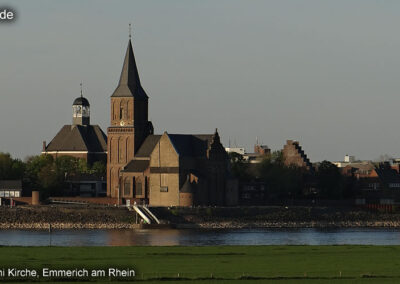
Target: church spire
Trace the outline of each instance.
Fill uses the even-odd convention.
[[[137,68],[132,46],[131,39],[129,39],[128,46],[126,51],[123,65],[118,86],[111,97],[134,97],[137,99],[146,99],[148,98],[146,94],[141,85],[139,75]]]

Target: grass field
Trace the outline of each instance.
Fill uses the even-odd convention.
[[[174,282],[185,283],[340,283],[400,283],[400,246],[218,246],[216,247],[0,247],[0,268],[16,267],[40,270],[44,267],[55,269],[64,269],[85,268],[89,270],[94,269],[108,269],[109,267],[132,268],[137,272],[134,280],[144,283]],[[99,281],[109,281],[109,278],[103,278]],[[50,281],[41,277],[40,281]],[[66,279],[59,279],[66,283]],[[110,279],[116,281],[119,279]]]

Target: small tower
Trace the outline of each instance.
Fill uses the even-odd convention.
[[[81,91],[81,96],[77,98],[74,100],[72,108],[73,112],[73,119],[72,124],[75,125],[82,125],[87,126],[85,125],[90,125],[90,106],[89,101],[85,98],[83,97],[82,92],[82,88]]]

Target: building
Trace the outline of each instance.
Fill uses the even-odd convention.
[[[311,172],[314,172],[314,168],[307,156],[302,149],[302,147],[300,146],[298,141],[291,140],[287,140],[287,142],[284,146],[282,152],[284,163],[287,166],[294,165],[301,168],[305,168],[307,170]]]
[[[335,164],[338,168],[343,168],[349,166],[360,164],[367,164],[372,162],[370,161],[357,161],[355,157],[356,156],[351,156],[346,154],[343,161],[335,161],[331,163]]]
[[[20,180],[0,180],[0,198],[11,198],[15,197],[17,198],[22,197],[22,181]]]
[[[242,156],[245,162],[252,163],[259,163],[269,155],[270,155],[271,151],[269,147],[265,145],[261,145],[257,144],[254,147],[254,151],[253,153],[249,153],[245,152],[245,148],[243,147],[238,147],[230,148],[232,147],[225,148],[226,152],[229,153],[236,153]]]
[[[64,192],[63,196],[69,196],[92,197],[106,197],[106,182],[105,178],[92,175],[88,174],[80,175],[75,176],[67,177],[65,181],[68,187]]]
[[[111,124],[108,130],[107,185],[107,196],[142,203],[146,203],[155,206],[225,205],[227,193],[235,191],[227,188],[226,175],[228,168],[228,158],[225,150],[221,143],[217,130],[212,134],[201,135],[197,134],[170,134],[166,131],[161,135],[154,135],[153,125],[148,119],[148,97],[141,84],[132,46],[131,40],[129,40],[118,85],[111,97]]]
[[[360,189],[370,191],[370,190],[374,191],[381,190],[395,190],[400,192],[400,176],[398,167],[393,167],[388,163],[383,163],[378,166],[370,171],[369,175],[366,177],[359,178],[360,185]]]
[[[71,156],[77,158],[84,158],[90,165],[97,161],[101,161],[106,162],[107,154],[107,138],[105,134],[99,126],[90,124],[90,105],[88,100],[81,95],[81,96],[75,99],[72,106],[73,114],[71,125],[64,125],[48,145],[44,140],[43,145],[42,154],[46,154],[51,155],[55,158],[62,156]]]
[[[271,154],[271,151],[269,147],[265,145],[261,145],[258,144],[254,145],[254,152],[252,153],[245,153],[243,156],[245,161],[249,162],[250,163],[260,163],[260,162]]]
[[[364,161],[366,162],[351,163],[345,166],[340,168],[343,175],[348,176],[352,176],[356,178],[357,179],[369,177],[370,173],[374,170],[375,166],[370,162]]]
[[[398,166],[391,166],[388,162],[380,164],[372,170],[368,176],[359,178],[357,180],[356,204],[360,205],[367,204],[400,204],[400,177],[399,170]]]
[[[243,147],[226,147],[225,149],[227,153],[236,153],[241,155],[245,155],[245,148]]]

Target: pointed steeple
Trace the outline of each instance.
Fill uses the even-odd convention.
[[[128,45],[125,56],[120,78],[118,86],[111,97],[135,97],[135,99],[147,99],[148,97],[143,89],[141,85],[134,55],[131,40],[129,39]]]

